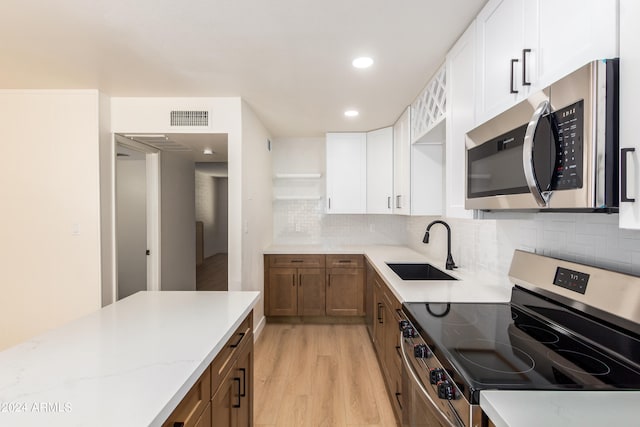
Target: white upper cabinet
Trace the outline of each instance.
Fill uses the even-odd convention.
[[[366,188],[366,212],[372,214],[389,214],[393,213],[393,127],[389,127],[366,133],[366,167],[367,171]]]
[[[621,228],[634,229],[640,229],[640,141],[637,135],[637,103],[640,96],[640,83],[637,78],[640,74],[640,26],[637,19],[640,15],[640,2],[636,0],[620,0],[620,130],[619,134],[621,151],[620,156],[621,166],[620,187],[620,205],[619,224]]]
[[[359,214],[366,213],[366,149],[367,135],[363,132],[355,133],[326,133],[326,169],[327,213],[352,214]]]
[[[534,91],[544,87],[592,60],[618,56],[617,37],[617,20],[618,0],[490,0],[477,17],[476,32],[476,90],[476,118],[478,123],[482,123],[526,97]]]
[[[473,128],[475,123],[475,86],[474,82],[475,64],[475,20],[459,39],[447,55],[446,60],[447,88],[446,139],[445,215],[449,217],[462,218],[473,218],[473,211],[464,209],[466,187],[465,182],[465,164],[466,160],[465,137],[466,132]]]
[[[393,126],[394,166],[393,177],[394,194],[393,207],[393,214],[410,215],[411,197],[410,198],[411,184],[411,146],[410,123],[410,106],[406,109]]]
[[[522,53],[525,37],[524,0],[490,0],[477,17],[477,35],[476,86],[479,90],[476,94],[476,111],[479,121],[482,122],[495,115],[525,96],[527,89],[520,84]]]
[[[538,0],[530,3],[537,4],[537,12],[538,30],[536,34],[539,44],[535,52],[536,45],[535,40],[527,41],[527,45],[531,46],[531,66],[537,66],[537,81],[534,82],[538,88],[545,87],[578,68],[594,59],[613,58],[619,56],[617,19],[618,13],[618,0]],[[535,16],[535,9],[528,14]]]

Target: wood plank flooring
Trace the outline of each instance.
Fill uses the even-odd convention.
[[[350,427],[361,426],[396,427],[392,406],[387,395],[382,375],[365,325],[276,324],[268,323],[256,343],[254,365],[255,369],[254,386],[254,427],[286,426],[299,427],[331,426]]]
[[[228,254],[224,253],[219,253],[205,259],[201,265],[196,267],[196,289],[200,291],[228,291]]]

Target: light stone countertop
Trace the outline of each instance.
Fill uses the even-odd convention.
[[[15,426],[160,426],[205,370],[258,301],[259,292],[165,292],[140,292],[58,328],[0,352],[0,425]]]
[[[640,391],[483,391],[480,395],[480,404],[483,410],[497,427],[571,427],[630,426],[639,424],[638,407],[640,403]]]

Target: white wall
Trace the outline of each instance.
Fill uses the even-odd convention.
[[[0,350],[97,309],[101,304],[99,162],[99,93],[93,90],[61,91],[17,91],[0,91],[0,173],[2,209],[0,227],[0,323],[4,332],[0,335]]]
[[[229,210],[228,199],[228,179],[223,177],[213,177],[215,192],[214,196],[215,212],[215,218],[213,230],[213,240],[211,246],[212,253],[227,253],[228,247],[228,214]]]
[[[110,97],[100,93],[99,122],[100,126],[99,143],[100,171],[100,224],[101,256],[102,306],[112,303],[114,298],[114,290],[116,265],[115,258],[115,248],[111,241],[115,225],[115,214],[113,210],[115,191],[112,180],[115,168],[115,149],[113,136],[111,132],[110,107]]]
[[[119,158],[116,162],[116,204],[117,208],[116,215],[117,247],[118,299],[124,298],[136,292],[147,289],[147,257],[145,253],[147,246],[147,217],[146,194],[146,160],[132,160]]]
[[[161,213],[161,290],[196,290],[195,271],[196,262],[195,248],[195,164],[188,154],[177,152],[161,152]]]
[[[215,204],[216,206],[215,193],[215,182],[212,176],[196,171],[195,176],[195,215],[196,221],[201,221],[203,224],[203,257],[207,258],[215,254],[214,247]]]
[[[112,97],[111,102],[111,115],[112,131],[118,133],[226,133],[228,138],[229,227],[228,268],[230,290],[241,290],[242,265],[242,172],[243,168],[242,159],[241,99],[236,97],[224,98],[176,98]],[[209,127],[171,127],[169,119],[171,110],[209,110]],[[163,290],[165,277],[161,277]],[[193,187],[190,192],[194,194]]]
[[[242,241],[242,290],[257,290],[262,292],[261,301],[254,309],[254,322],[257,326],[264,316],[263,301],[264,282],[263,249],[272,243],[273,224],[272,207],[272,174],[271,153],[268,149],[267,141],[269,137],[268,132],[248,105],[243,101],[242,106],[242,224],[243,228]],[[230,280],[229,289],[233,290]]]

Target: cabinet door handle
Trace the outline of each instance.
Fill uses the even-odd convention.
[[[628,176],[627,178],[628,168],[628,163],[627,165],[628,158],[627,154],[635,152],[635,148],[622,148],[621,151],[620,178],[621,182],[620,199],[621,202],[635,202],[635,198],[629,198],[627,195],[627,184]]]
[[[181,422],[175,422],[173,423],[173,427],[184,427],[185,425],[185,423],[180,421]]]
[[[520,61],[517,59],[511,59],[510,79],[510,93],[512,94],[516,94],[519,92],[518,91],[514,89],[514,64]]]
[[[246,395],[246,369],[244,368],[239,368],[239,369],[242,373],[243,380],[242,383],[243,385],[242,390],[240,394],[241,397],[245,397]]]
[[[396,207],[397,209],[401,209],[401,205],[400,201],[401,199],[401,195],[397,195],[396,198]]]
[[[522,85],[525,86],[530,86],[532,83],[526,80],[527,61],[526,63],[527,53],[531,53],[531,49],[523,49],[522,52],[522,63],[523,61],[522,68]]]
[[[400,346],[395,346],[396,351],[399,357],[402,357],[400,349]]]
[[[331,210],[331,199],[329,196],[328,201],[328,209]]]
[[[327,278],[328,278],[328,281],[327,286],[330,287],[331,283],[331,274],[329,274]]]
[[[296,278],[295,274],[292,274],[292,286],[295,287],[296,285]]]
[[[241,406],[241,396],[240,392],[241,388],[240,389],[241,383],[240,378],[234,376],[233,381],[238,383],[238,392],[237,397],[238,399],[237,404],[233,404],[232,407],[235,408],[240,408]]]
[[[388,196],[387,201],[388,201],[387,206],[388,204],[388,209],[391,209],[391,196]]]
[[[376,305],[378,306],[377,309],[378,313],[377,314],[377,318],[379,322],[379,323],[383,323],[381,321],[381,311],[382,305],[383,304],[379,303]]]
[[[240,337],[236,343],[229,346],[232,348],[234,348],[238,347],[238,346],[243,339],[246,333],[242,332],[240,334],[239,332]]]
[[[301,288],[302,286],[302,275],[301,273],[298,277],[298,283]]]
[[[396,399],[401,410],[403,409],[402,406],[402,402],[401,404],[400,397],[401,393],[396,392],[395,395]]]

